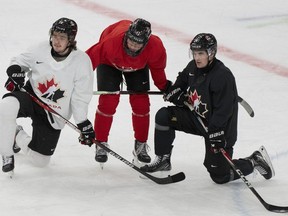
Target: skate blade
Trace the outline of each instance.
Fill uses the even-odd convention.
[[[103,161],[98,161],[95,159],[96,162],[99,163],[101,170],[105,169],[104,168],[104,164],[109,160],[107,159],[106,161],[102,162]]]
[[[269,165],[271,169],[272,173],[272,177],[275,176],[275,171],[270,158],[268,153],[267,152],[267,151],[264,146],[262,146],[259,148],[259,152],[261,153],[265,160]]]
[[[99,164],[102,171],[104,168],[104,163],[103,162],[99,162]]]
[[[7,177],[10,179],[13,179],[14,175],[14,171],[12,170],[12,171],[7,172],[3,173],[8,176]]]

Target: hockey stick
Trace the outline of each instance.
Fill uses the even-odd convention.
[[[154,91],[142,92],[124,91],[93,91],[93,94],[96,95],[114,94],[121,94],[125,95],[136,94],[140,94],[157,95],[162,95],[163,93],[159,91]],[[242,97],[238,96],[237,100],[247,112],[248,113],[250,117],[254,117],[254,112],[252,108]]]
[[[239,95],[237,99],[238,101],[247,112],[250,116],[250,117],[254,117],[254,115],[255,115],[253,110],[252,107],[241,97]]]
[[[269,204],[263,200],[263,199],[255,189],[252,185],[247,179],[240,169],[236,167],[237,166],[233,163],[232,159],[226,151],[222,148],[220,148],[220,150],[222,154],[229,164],[234,171],[236,172],[246,185],[258,199],[265,208],[269,211],[277,213],[287,213],[288,211],[288,206],[278,206],[270,204]],[[205,131],[207,136],[207,134],[208,130],[204,124],[201,118],[195,113],[194,109],[191,105],[187,103],[186,105],[187,105],[196,117],[197,118],[199,123],[203,128]]]
[[[236,167],[228,153],[222,148],[220,148],[220,150],[222,154],[230,165],[231,167],[239,176],[247,186],[253,193],[258,199],[265,208],[269,211],[277,213],[287,213],[288,211],[288,206],[278,206],[270,204],[269,204],[263,200],[263,199],[251,184],[246,178],[245,176],[240,169]]]
[[[127,160],[106,146],[98,142],[94,139],[93,142],[94,143],[99,146],[110,154],[112,155],[132,168],[148,178],[158,184],[166,184],[175,183],[181,181],[185,179],[185,174],[182,172],[173,175],[169,175],[166,177],[162,178],[158,178],[147,173],[143,171],[132,163]],[[57,117],[61,119],[69,126],[76,131],[81,134],[81,132],[76,125],[75,125],[61,115],[53,109],[33,95],[25,89],[21,87],[21,91],[26,92],[32,99],[32,100],[44,109],[53,114]]]
[[[162,95],[163,93],[159,91],[154,91],[140,92],[126,91],[122,90],[120,91],[93,91],[94,96],[95,95],[116,94],[130,95],[131,94],[141,94],[156,95]]]

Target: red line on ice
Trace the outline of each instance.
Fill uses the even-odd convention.
[[[243,53],[237,51],[224,46],[219,45],[218,49],[221,54],[231,59],[242,62],[255,67],[260,68],[265,71],[272,73],[277,74],[281,76],[288,77],[288,68],[286,67],[275,64],[266,60],[260,59],[251,55]],[[92,11],[111,18],[119,20],[122,19],[129,19],[133,20],[137,18],[123,12],[103,6],[103,5],[92,2],[85,0],[63,0],[64,2],[75,5],[84,9]],[[153,30],[182,43],[189,44],[193,37],[192,35],[188,35],[184,33],[171,28],[170,28],[153,23]]]

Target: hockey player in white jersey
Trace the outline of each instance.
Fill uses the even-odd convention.
[[[86,53],[77,49],[76,44],[77,25],[75,21],[67,18],[60,18],[51,27],[49,40],[34,47],[16,57],[12,58],[10,65],[7,69],[8,79],[5,84],[6,89],[11,92],[4,95],[0,103],[0,152],[3,161],[2,172],[13,172],[15,165],[14,154],[20,150],[27,154],[34,164],[41,167],[46,166],[54,152],[57,145],[61,130],[65,124],[61,119],[57,118],[34,102],[28,92],[52,108],[66,119],[68,119],[73,115],[75,122],[82,133],[79,139],[80,143],[90,145],[95,136],[92,123],[87,119],[88,105],[92,97],[93,85],[93,76],[92,65],[88,56]],[[16,118],[27,117],[32,118],[32,136],[30,136],[24,131],[22,127],[16,124]],[[25,81],[26,74],[28,78],[26,84]]]

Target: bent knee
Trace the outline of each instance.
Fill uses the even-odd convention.
[[[161,107],[163,108],[159,109],[155,116],[155,123],[159,125],[165,126],[169,125],[169,113],[166,107]]]
[[[2,118],[9,119],[16,119],[20,106],[20,104],[17,98],[13,97],[14,96],[9,96],[9,97],[2,98],[4,99],[0,102],[0,114]]]
[[[218,184],[224,184],[230,181],[231,181],[231,174],[229,173],[225,175],[219,175],[210,173],[210,176],[213,181]]]

